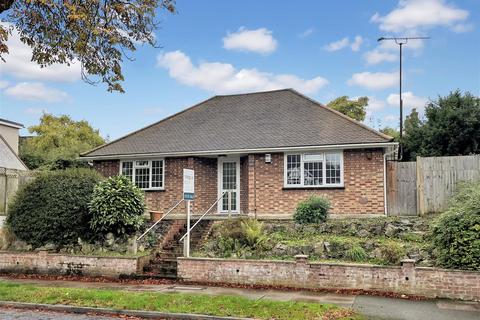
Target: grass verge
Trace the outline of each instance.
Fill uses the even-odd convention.
[[[213,296],[197,294],[138,292],[115,290],[43,287],[5,282],[0,282],[0,300],[5,301],[51,304],[59,304],[88,307],[97,307],[130,310],[140,310],[176,313],[188,313],[224,316],[245,317],[259,319],[284,319],[288,320],[303,319],[329,319],[359,320],[363,318],[349,310],[326,304],[259,300],[253,300],[236,296]]]

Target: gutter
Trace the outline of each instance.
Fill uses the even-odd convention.
[[[383,156],[383,160],[384,168],[383,172],[384,190],[384,215],[386,216],[388,215],[387,196],[387,165],[386,167],[387,159],[386,161],[387,156],[395,153],[398,149],[398,142],[390,152],[385,152]]]
[[[329,145],[310,146],[288,147],[278,147],[262,148],[222,150],[200,151],[171,152],[157,153],[120,154],[97,156],[80,155],[79,159],[88,160],[129,159],[142,157],[143,158],[168,157],[185,156],[218,155],[220,154],[225,155],[229,155],[249,153],[265,153],[280,152],[297,151],[320,150],[356,149],[367,148],[379,148],[398,147],[398,142],[385,142],[383,143],[371,143],[351,144]]]

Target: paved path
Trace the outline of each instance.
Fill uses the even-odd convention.
[[[115,283],[100,283],[67,281],[25,280],[5,278],[0,277],[0,281],[7,281],[45,286],[105,289],[111,289],[132,291],[173,292],[213,295],[235,295],[257,300],[260,299],[286,301],[297,301],[319,303],[328,303],[346,307],[350,307],[365,315],[370,319],[395,320],[480,320],[480,304],[456,301],[444,300],[415,301],[371,296],[363,296],[343,295],[328,293],[320,293],[304,291],[261,290],[185,285],[181,284],[175,285],[170,284],[160,285],[134,285]]]

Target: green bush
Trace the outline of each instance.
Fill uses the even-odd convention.
[[[142,227],[145,209],[144,194],[142,190],[135,186],[131,180],[124,176],[113,176],[101,182],[95,186],[89,208],[92,215],[92,219],[90,223],[91,229],[100,234],[105,234],[110,232],[116,235],[129,235],[134,233]]]
[[[326,197],[312,196],[307,199],[299,203],[297,207],[293,218],[297,223],[302,224],[309,224],[325,222],[326,221],[329,210],[331,206],[330,202]]]
[[[391,265],[395,265],[399,264],[402,259],[406,256],[406,251],[402,244],[398,243],[394,241],[389,241],[384,243],[383,242],[380,246],[381,258],[382,259],[384,263]]]
[[[458,191],[451,201],[449,209],[438,218],[433,224],[428,237],[431,242],[432,253],[436,259],[436,263],[440,266],[448,268],[454,268],[472,270],[480,270],[480,182],[464,184],[459,187]]]
[[[353,247],[345,252],[345,256],[348,260],[358,262],[364,261],[368,259],[368,255],[364,249],[360,246],[358,245],[354,245]]]
[[[7,221],[7,225],[16,237],[30,244],[35,248],[50,243],[60,246],[77,242],[77,238],[89,239],[92,235],[89,225],[91,216],[88,209],[88,204],[91,198],[94,187],[101,179],[100,175],[91,169],[70,169],[65,170],[41,173],[32,181],[20,189],[9,206]]]
[[[244,239],[242,239],[249,248],[254,249],[262,246],[267,239],[264,233],[263,223],[262,223],[255,219],[246,219],[241,221],[241,225],[242,233]]]

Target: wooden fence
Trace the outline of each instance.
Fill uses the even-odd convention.
[[[428,213],[441,212],[447,208],[449,199],[453,195],[459,181],[480,181],[480,155],[473,155],[471,156],[435,157],[417,157],[417,162],[389,162],[387,165],[387,197],[388,211],[389,215],[415,215]]]
[[[26,171],[20,171],[2,168],[0,168],[0,215],[5,215],[7,210],[8,204],[11,199],[15,194],[19,187],[33,178],[33,173]]]

